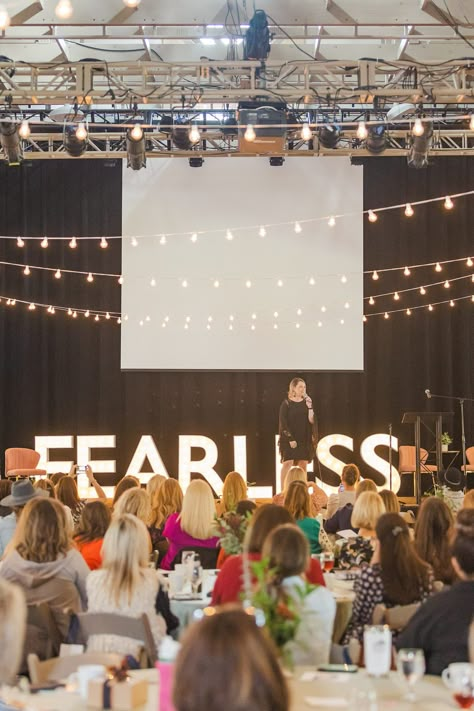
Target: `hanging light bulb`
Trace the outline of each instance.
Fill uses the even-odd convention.
[[[160,245],[165,245],[167,242],[165,234],[160,237],[160,242],[159,240]]]
[[[69,243],[69,247],[72,249],[75,249],[77,246],[77,242],[76,237],[72,237],[72,238]]]
[[[31,272],[29,266],[25,266],[24,270],[23,271],[24,275],[29,276]]]
[[[121,274],[118,279],[118,283],[119,285],[123,285],[123,277]]]
[[[92,273],[89,273],[87,277],[87,281],[90,283],[93,282],[94,279]]]
[[[440,263],[438,261],[435,266],[435,270],[436,272],[440,272],[442,271],[442,267]]]
[[[87,129],[84,123],[80,122],[78,126],[75,133],[76,138],[81,141],[86,140],[87,136]]]
[[[61,279],[61,273],[60,269],[57,269],[54,276],[55,276],[56,279]]]
[[[419,291],[421,295],[425,295],[426,293],[426,289],[422,286],[421,286]]]
[[[183,280],[181,284],[181,285],[183,288],[187,288],[188,287],[188,283],[187,280]]]
[[[138,245],[138,241],[135,236],[131,238],[131,244],[133,247],[137,247]]]
[[[411,273],[411,272],[408,266],[406,266],[404,270],[404,274],[405,276],[409,276]]]
[[[29,123],[25,118],[21,123],[19,128],[18,131],[20,137],[25,140],[28,139],[31,133]]]
[[[372,305],[376,304],[375,303],[375,298],[374,300],[373,296],[370,296],[369,300],[369,304]]]
[[[28,310],[34,310],[36,309],[36,305],[34,303],[30,303],[28,308],[30,309]]]
[[[423,135],[425,131],[423,123],[420,117],[417,117],[414,122],[412,132],[414,136],[418,136],[418,137]]]
[[[334,216],[331,216],[328,221],[328,226],[330,227],[334,227],[336,223],[336,220]]]
[[[358,125],[356,134],[358,139],[360,140],[364,140],[366,139],[368,135],[368,131],[366,125],[364,121],[360,121]]]
[[[412,313],[410,308],[407,308],[406,311],[406,315],[410,316],[411,314]]]
[[[414,211],[410,203],[407,203],[405,209],[405,216],[407,217],[411,217],[414,215]]]
[[[5,30],[10,24],[10,17],[6,8],[2,5],[0,7],[0,30]]]
[[[379,278],[378,272],[374,270],[372,274],[372,279],[374,280],[378,280]]]
[[[303,141],[310,141],[313,135],[310,127],[308,123],[304,123],[302,128],[301,131],[301,137]]]
[[[199,142],[201,138],[201,135],[198,126],[194,124],[190,127],[189,134],[189,140],[194,144]]]
[[[227,229],[226,232],[226,238],[228,241],[232,241],[233,239],[233,235],[230,229]]]
[[[277,286],[279,287],[283,287],[283,282],[280,278],[277,282]]]
[[[84,314],[85,317],[88,318],[89,318],[90,314],[90,311],[88,310],[86,310]]]
[[[366,315],[363,315],[363,321],[364,323],[367,322],[367,318]]]
[[[77,318],[77,312],[75,311],[73,311],[72,316],[73,318]]]
[[[385,312],[384,317],[385,319],[389,319],[389,315],[388,312]]]
[[[309,281],[309,285],[312,286],[316,285],[315,284],[315,280],[314,277],[310,277]]]
[[[137,123],[136,122],[130,132],[130,138],[131,138],[135,141],[140,141],[143,137],[143,130],[140,124]]]
[[[220,284],[218,280],[215,280],[213,284],[214,288],[219,288]]]
[[[466,262],[466,266],[470,268],[472,267],[474,263],[471,257],[469,257]]]
[[[25,243],[23,239],[20,237],[18,237],[17,240],[17,246],[21,248],[24,247]]]
[[[450,283],[447,279],[444,283],[444,288],[448,289],[449,287],[450,289]]]
[[[374,223],[378,220],[378,216],[377,215],[374,211],[370,210],[368,212],[368,218],[370,222]]]
[[[433,311],[433,307],[432,304],[429,304],[428,309],[430,312]]]
[[[121,322],[121,318],[119,317],[117,320],[117,324],[119,324],[120,326]]]
[[[97,313],[94,320],[97,321],[95,322],[99,321],[99,316]]]
[[[341,278],[341,283],[345,284],[346,282],[347,284],[347,277],[344,275],[342,275]]]
[[[67,313],[68,313],[69,316],[72,316],[72,312],[73,313],[71,308],[69,308]]]
[[[256,139],[256,134],[252,124],[248,124],[244,134],[245,141],[252,142]]]
[[[454,204],[450,196],[446,196],[444,203],[444,205],[445,209],[449,210],[453,209],[454,205]]]
[[[250,280],[247,280],[245,284],[245,285],[247,288],[251,288],[252,284]]]
[[[49,245],[48,240],[49,239],[45,236],[41,242],[40,244],[42,248],[47,248]]]
[[[449,303],[451,307],[454,307],[455,303],[452,299],[451,299]]]
[[[106,320],[109,320],[110,318],[110,313],[108,312],[107,311],[105,316]]]
[[[105,237],[102,237],[100,241],[100,246],[102,249],[106,249],[108,247],[108,243]]]
[[[60,0],[56,6],[55,11],[56,16],[62,19],[67,19],[71,17],[73,13],[73,8],[70,0]]]
[[[264,237],[266,236],[266,231],[264,226],[262,225],[259,230],[259,236],[263,238]]]
[[[399,294],[397,293],[399,292],[395,292],[394,295],[394,300],[398,301],[400,298]]]
[[[152,278],[150,282],[150,286],[153,287],[157,286],[156,285],[156,279],[154,278]]]
[[[198,237],[197,233],[193,233],[190,238],[191,242],[196,243],[198,239]]]
[[[128,7],[134,8],[138,6],[139,5],[141,0],[123,0],[124,4]]]
[[[299,222],[295,222],[294,229],[295,233],[299,234],[300,233],[302,232],[302,228]]]

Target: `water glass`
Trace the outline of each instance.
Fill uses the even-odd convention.
[[[406,682],[408,686],[408,692],[405,700],[412,702],[416,700],[414,692],[414,687],[417,681],[422,678],[425,672],[425,659],[423,650],[419,649],[401,648],[397,655],[397,668],[400,675]]]
[[[471,708],[474,704],[474,664],[462,663],[451,663],[442,673],[442,679],[445,685],[452,691],[454,699],[460,708],[467,709]]]
[[[370,626],[365,626],[364,633],[364,652],[365,666],[367,671],[370,676],[378,677],[387,675],[390,670],[392,657],[392,635],[390,629],[387,625],[374,625]]]

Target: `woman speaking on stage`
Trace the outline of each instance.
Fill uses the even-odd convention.
[[[305,381],[300,378],[293,378],[289,385],[288,395],[281,404],[279,414],[279,447],[282,465],[281,478],[283,487],[286,475],[291,466],[299,466],[306,471],[308,463],[313,460],[317,441],[317,423],[311,398],[307,395]]]

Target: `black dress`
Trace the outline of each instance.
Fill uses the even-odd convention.
[[[316,428],[316,418],[314,415],[314,425],[310,423],[308,417],[308,408],[305,400],[298,402],[288,399],[286,399],[281,403],[279,415],[279,446],[282,462],[289,460],[299,460],[312,461],[315,454],[315,446],[317,441]],[[295,449],[290,447],[290,441],[296,441],[297,445]]]

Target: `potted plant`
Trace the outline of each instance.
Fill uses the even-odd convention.
[[[441,436],[442,452],[447,452],[449,448],[449,446],[453,441],[448,432],[443,432]]]

